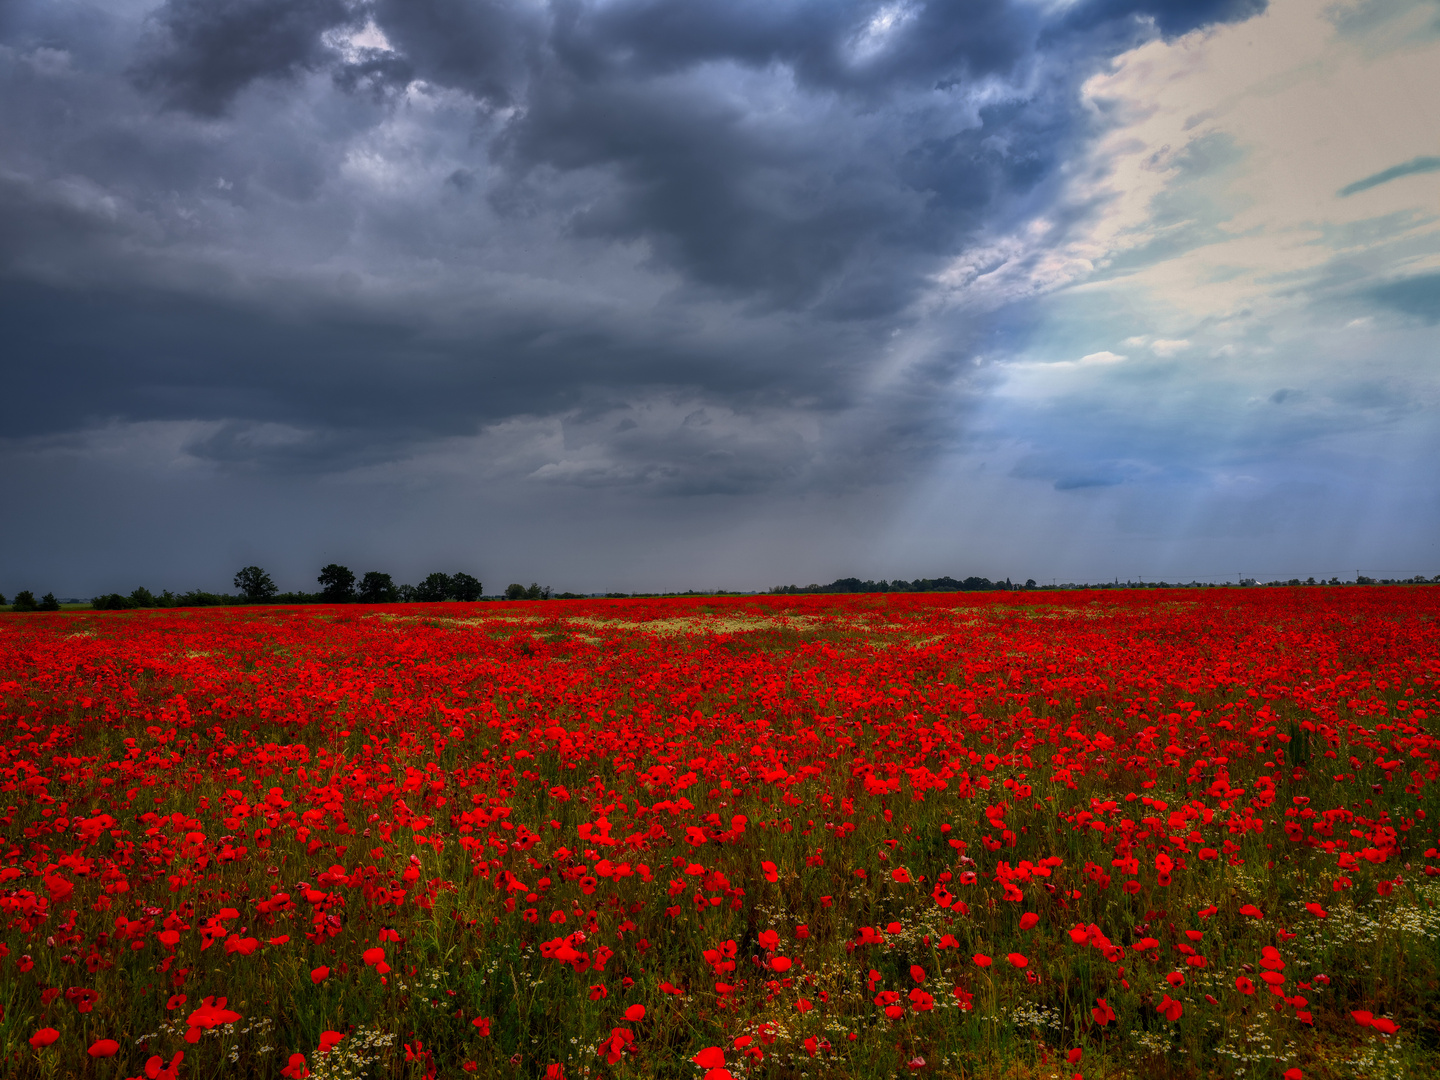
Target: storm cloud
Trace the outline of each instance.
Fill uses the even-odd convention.
[[[1110,350],[1111,405],[1188,354],[1159,344],[1142,366],[1120,339],[1200,341],[1206,314],[1168,329],[1136,317],[1087,341],[1054,321],[1072,290],[1132,279],[1230,237],[1234,180],[1250,166],[1250,148],[1196,107],[1193,137],[1147,150],[1157,187],[1130,224],[1106,233],[1127,198],[1104,141],[1145,121],[1133,92],[1101,92],[1139,55],[1172,57],[1272,16],[1261,0],[966,0],[740,0],[172,0],[110,4],[13,0],[0,9],[0,305],[8,409],[0,437],[0,487],[34,499],[41,474],[84,487],[105,469],[146,491],[182,475],[271,495],[273,516],[292,514],[307,490],[431,491],[441,501],[480,483],[516,515],[562,496],[656,522],[678,536],[710,514],[776,516],[806,500],[847,521],[846,500],[917,499],[960,461],[1004,460],[1012,482],[1080,498],[1199,473],[1163,457],[1191,452],[1156,432],[1136,433],[1128,453],[1076,428],[1075,396],[1020,409],[1040,367]],[[1432,278],[1354,249],[1335,251],[1313,280],[1356,310],[1433,323]],[[1424,155],[1343,187],[1347,206],[1427,172]],[[355,532],[358,511],[329,510],[305,534]],[[874,537],[856,540],[839,571],[871,573]],[[275,545],[275,563],[314,561],[300,539]],[[19,538],[0,553],[23,566],[43,560]],[[999,567],[926,565],[892,572],[996,572]],[[494,544],[526,549],[523,523]],[[951,550],[938,532],[926,559]],[[631,567],[619,540],[610,565]]]

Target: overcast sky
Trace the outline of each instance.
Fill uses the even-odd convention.
[[[339,0],[0,0],[0,592],[226,589],[238,567],[257,562],[285,589],[307,589],[330,560],[412,581],[435,569],[578,591],[727,587],[942,575],[1074,580],[1440,573],[1440,4],[1433,0]]]

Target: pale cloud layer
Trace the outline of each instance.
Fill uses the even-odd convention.
[[[15,0],[0,7],[0,313],[9,404],[0,435],[0,495],[29,522],[0,541],[0,590],[224,586],[236,560],[259,561],[299,588],[331,557],[408,576],[467,564],[489,584],[540,579],[562,588],[752,587],[841,576],[1179,577],[1440,571],[1440,503],[1429,465],[1440,451],[1440,4],[1420,2],[983,0],[958,15],[941,3],[439,0],[175,0],[101,4]]]

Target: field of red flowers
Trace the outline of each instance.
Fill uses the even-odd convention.
[[[1432,1074],[1440,1051],[1440,862],[1435,840],[1440,589],[1316,588],[170,610],[0,617],[0,1068],[6,1076],[197,1077],[735,1077],[1379,1077]]]

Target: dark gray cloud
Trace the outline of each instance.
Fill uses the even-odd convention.
[[[377,0],[370,10],[376,22],[418,76],[441,85],[465,90],[490,106],[507,106],[522,101],[552,19],[543,6],[523,0]]]
[[[237,93],[255,81],[267,78],[286,78],[322,65],[328,58],[322,35],[349,22],[355,14],[345,0],[167,0],[153,15],[155,38],[132,70],[137,84],[158,94],[167,104],[206,116],[219,116],[229,105]]]
[[[664,499],[817,498],[905,481],[973,438],[964,427],[994,376],[976,360],[1023,344],[1030,285],[954,297],[937,284],[968,258],[973,279],[1006,265],[1023,279],[1094,209],[1061,201],[1071,165],[1110,121],[1082,100],[1083,83],[1136,43],[1262,12],[1256,0],[1174,3],[1097,0],[1054,6],[1020,0],[740,0],[173,0],[112,4],[12,0],[0,9],[0,309],[8,408],[0,464],[45,459],[50,476],[117,452],[153,468],[285,486],[367,482],[413,488],[473,474],[509,491]],[[1204,243],[1203,183],[1236,159],[1221,137],[1192,147],[1161,215],[1169,245]],[[1056,486],[1110,485],[1112,471],[1075,467]],[[1037,221],[1030,250],[992,254]]]

